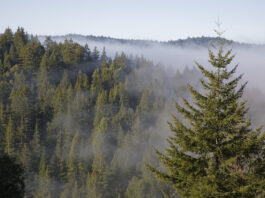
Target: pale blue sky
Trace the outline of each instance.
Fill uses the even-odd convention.
[[[77,33],[87,35],[101,35],[119,38],[147,39],[162,40],[173,40],[196,36],[215,36],[213,29],[218,18],[219,17],[223,24],[223,28],[227,30],[225,36],[228,38],[243,42],[260,43],[265,43],[265,0],[85,0],[0,0],[0,32],[3,32],[6,27],[10,27],[14,30],[19,26],[24,28],[27,32],[33,34],[60,35],[70,33]]]

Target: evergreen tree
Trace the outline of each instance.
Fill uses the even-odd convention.
[[[11,63],[11,65],[13,65],[17,63],[18,61],[18,56],[14,45],[12,44],[9,51],[9,56]]]
[[[30,159],[30,151],[27,145],[27,143],[24,143],[22,146],[20,153],[20,155],[18,157],[19,160],[23,166],[23,167],[27,173],[30,169],[31,162]]]
[[[32,169],[36,170],[37,171],[38,166],[40,159],[41,150],[40,139],[40,135],[38,122],[36,122],[35,128],[34,132],[33,137],[30,143],[31,149],[31,163]]]
[[[5,147],[4,151],[9,155],[14,155],[15,149],[15,141],[14,126],[13,121],[11,117],[11,115],[9,118],[7,127],[5,135]]]
[[[94,47],[92,54],[92,57],[94,61],[97,61],[99,58],[99,52],[97,48],[98,47]]]
[[[20,55],[22,62],[23,69],[29,73],[36,71],[40,64],[42,57],[44,53],[44,49],[40,42],[38,41],[36,37],[32,37],[31,40],[31,42],[27,43],[23,48],[23,49],[20,53]]]
[[[101,67],[103,67],[103,68],[108,66],[107,63],[108,59],[107,61],[107,57],[105,48],[104,46],[102,53],[101,58],[100,56]]]
[[[46,165],[45,149],[44,151],[43,149],[41,156],[41,158],[39,168],[39,177],[37,177],[38,184],[38,188],[36,190],[35,188],[34,197],[36,197],[45,198],[49,196],[50,192],[48,191],[50,190],[49,187],[50,183],[49,176],[49,171]]]
[[[20,56],[25,45],[28,41],[29,40],[28,38],[28,34],[24,32],[24,29],[22,28],[18,28],[14,35],[14,43],[15,47],[18,51],[18,55]]]
[[[245,118],[247,111],[245,105],[245,101],[239,100],[242,96],[246,83],[237,88],[242,75],[235,78],[231,78],[236,71],[237,65],[229,71],[227,67],[233,59],[232,50],[225,50],[226,42],[221,37],[222,34],[217,31],[219,36],[218,44],[219,48],[217,49],[216,44],[212,44],[217,51],[217,55],[213,50],[209,50],[209,61],[212,66],[212,70],[207,70],[201,65],[196,63],[205,78],[200,80],[204,90],[202,94],[188,84],[188,89],[192,95],[195,101],[193,105],[183,98],[185,108],[176,103],[176,109],[189,122],[185,124],[179,120],[173,115],[174,123],[169,123],[170,128],[174,135],[168,138],[168,147],[165,154],[155,150],[158,157],[166,168],[167,172],[147,165],[148,169],[164,182],[173,183],[174,187],[182,197],[217,197],[264,197],[265,175],[265,164],[264,160],[265,152],[264,148],[265,144],[265,134],[261,132],[261,127],[253,131],[250,127],[250,121]]]
[[[77,174],[76,159],[78,157],[78,153],[77,148],[78,150],[79,136],[79,131],[77,131],[74,136],[72,140],[71,148],[70,149],[67,163],[68,169],[67,175],[68,179],[68,182],[73,183],[73,182],[76,178]]]
[[[4,72],[6,72],[10,70],[11,66],[11,59],[7,51],[5,51],[4,55],[4,59],[3,63],[4,69],[3,67]]]
[[[87,42],[84,47],[84,60],[86,61],[90,61],[91,59],[91,52],[89,48]]]
[[[13,41],[13,34],[11,29],[9,28],[8,27],[2,35],[1,34],[0,41],[0,52],[4,53],[2,52],[4,51],[9,51]]]

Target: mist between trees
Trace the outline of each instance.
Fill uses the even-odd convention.
[[[152,145],[161,150],[167,147],[166,138],[171,134],[166,121],[171,121],[171,114],[175,114],[174,101],[179,101],[181,96],[190,97],[186,88],[187,82],[200,91],[198,83],[201,76],[198,70],[194,68],[194,60],[207,65],[207,47],[195,44],[178,47],[155,44],[144,46],[99,42],[76,43],[72,40],[58,40],[60,43],[48,38],[40,40],[25,33],[20,27],[14,34],[8,28],[0,37],[0,135],[1,151],[15,157],[23,166],[25,170],[26,197],[91,197],[95,198],[122,197],[130,198],[135,197],[178,197],[171,186],[159,182],[145,169],[144,162],[152,163],[156,167],[162,166],[153,154]],[[248,115],[256,126],[261,123],[265,123],[265,107],[263,79],[265,61],[263,56],[264,48],[255,46],[239,46],[234,47],[237,54],[235,62],[239,62],[239,73],[245,73],[244,80],[248,80],[250,85],[245,95],[249,101],[250,111]],[[259,72],[255,73],[256,68]]]

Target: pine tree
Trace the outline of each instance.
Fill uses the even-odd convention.
[[[14,44],[16,48],[18,51],[18,55],[21,55],[23,49],[25,45],[28,41],[28,37],[29,37],[27,33],[25,33],[23,28],[18,28],[14,35]]]
[[[98,47],[94,47],[92,54],[92,57],[94,61],[97,61],[99,58],[99,52],[97,48]]]
[[[18,158],[21,163],[22,164],[25,171],[28,172],[30,169],[31,162],[30,159],[31,156],[29,155],[31,154],[29,149],[26,143],[24,143],[22,148],[21,149],[20,154],[19,152],[19,156]]]
[[[105,68],[103,67],[108,67],[107,60],[108,62],[105,48],[105,46],[102,51],[102,54],[100,59],[101,65],[101,67]]]
[[[84,47],[84,60],[86,61],[90,61],[91,59],[91,52],[89,48],[87,42]]]
[[[1,33],[0,42],[0,48],[1,48],[0,52],[3,51],[9,51],[13,41],[13,34],[11,29],[9,28],[8,27],[2,35]]]
[[[75,178],[76,180],[77,173],[76,160],[78,152],[79,136],[79,131],[77,131],[74,136],[72,140],[71,148],[70,149],[67,164],[68,168],[67,175],[69,184],[70,183],[74,182]]]
[[[39,168],[39,174],[36,180],[38,182],[38,186],[34,193],[34,197],[38,197],[43,198],[49,197],[49,190],[50,184],[49,175],[49,171],[46,164],[46,157],[45,150],[43,150],[41,156],[41,158]]]
[[[44,49],[43,47],[36,37],[31,37],[31,42],[26,44],[23,48],[23,50],[21,50],[20,55],[22,62],[22,64],[24,71],[31,73],[31,72],[36,71],[40,64],[42,57],[44,53]]]
[[[9,51],[9,57],[11,61],[11,65],[13,65],[17,63],[18,61],[18,56],[14,45],[12,44]]]
[[[33,137],[30,143],[31,151],[31,164],[32,168],[37,170],[40,159],[41,150],[40,137],[39,126],[37,121],[36,120],[35,128],[34,132]]]
[[[10,155],[14,155],[15,149],[15,139],[14,134],[15,136],[14,131],[14,124],[12,119],[11,116],[9,118],[7,127],[5,135],[5,149],[4,149],[7,154]]]
[[[265,133],[262,133],[261,127],[255,130],[250,129],[251,123],[245,117],[247,110],[245,106],[246,102],[241,99],[246,83],[239,87],[237,86],[242,76],[231,78],[236,71],[237,65],[230,70],[227,68],[233,59],[232,49],[228,50],[225,49],[227,43],[225,39],[221,38],[222,34],[220,31],[216,31],[219,38],[217,44],[212,44],[214,50],[209,50],[209,61],[213,70],[207,70],[201,65],[196,63],[204,77],[200,81],[204,91],[202,94],[189,85],[187,87],[195,101],[193,105],[183,98],[184,107],[176,103],[176,109],[188,122],[186,125],[173,115],[174,123],[168,123],[173,135],[167,139],[169,145],[164,154],[155,149],[157,155],[167,171],[154,168],[150,165],[146,165],[148,169],[156,175],[156,177],[167,183],[172,183],[177,192],[183,197],[216,197],[264,197],[265,175],[265,164],[264,160],[265,152],[264,148],[265,144]]]

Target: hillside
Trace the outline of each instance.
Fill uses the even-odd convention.
[[[206,36],[198,37],[189,37],[185,39],[172,40],[166,41],[146,40],[128,39],[124,39],[116,38],[101,36],[88,35],[72,34],[69,34],[65,35],[61,35],[49,36],[51,39],[58,42],[62,42],[67,39],[71,39],[74,41],[82,44],[91,42],[104,43],[112,44],[129,45],[141,47],[150,47],[155,45],[168,46],[179,47],[192,46],[196,46],[209,47],[209,43],[212,42],[216,43],[215,42],[217,41],[217,37],[204,37]],[[265,45],[260,45],[245,43],[241,43],[236,41],[232,41],[232,45],[235,47],[265,47]],[[37,36],[42,43],[48,35],[40,35],[41,36]]]

